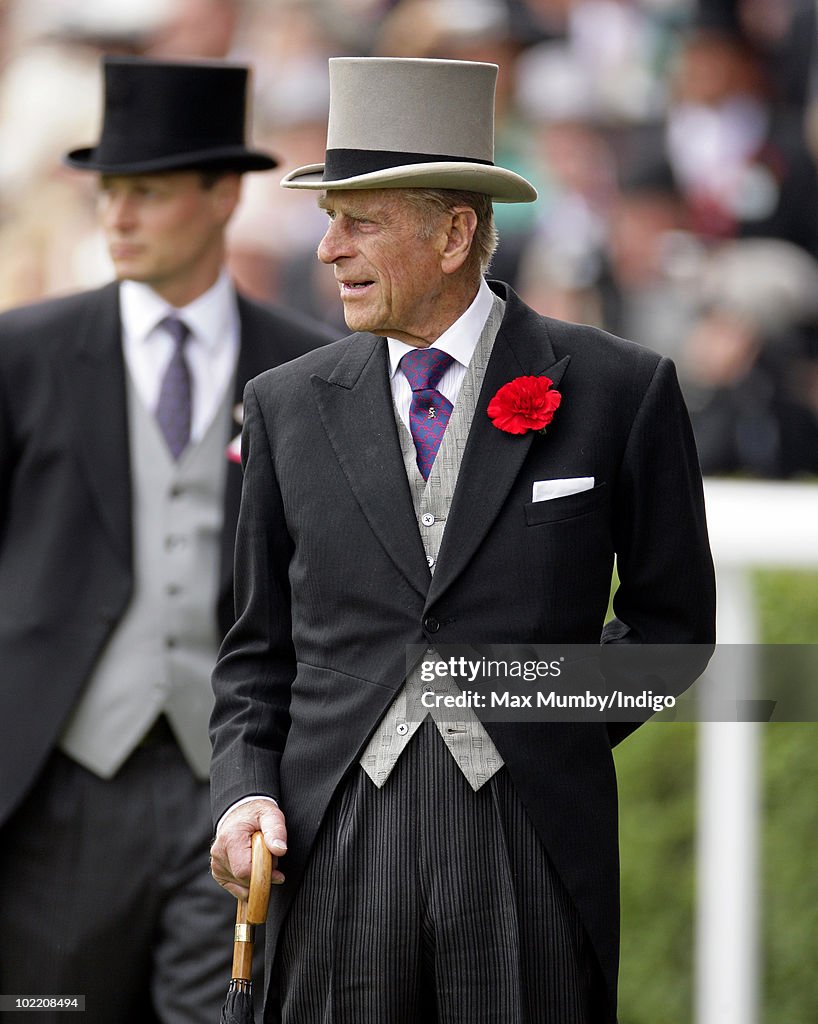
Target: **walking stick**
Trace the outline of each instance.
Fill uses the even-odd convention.
[[[254,934],[255,926],[265,922],[271,886],[272,858],[264,842],[263,835],[260,831],[252,836],[252,863],[248,900],[237,900],[237,906],[232,974],[227,996],[221,1015],[220,1024],[253,1024],[254,1018],[252,990],[252,969]]]

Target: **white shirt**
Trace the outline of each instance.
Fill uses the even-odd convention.
[[[167,315],[175,315],[188,326],[191,334],[184,350],[191,372],[193,388],[191,439],[194,443],[204,436],[234,378],[239,348],[240,328],[237,302],[234,288],[226,272],[222,271],[215,284],[191,303],[179,309],[172,307],[147,285],[129,280],[121,282],[119,296],[125,361],[138,395],[148,409],[155,410],[163,377],[175,345],[166,329],[159,325]]]
[[[441,350],[453,357],[453,361],[444,373],[437,387],[438,391],[454,405],[471,359],[489,315],[493,302],[493,293],[482,277],[477,295],[467,310],[430,346]],[[408,429],[410,425],[409,416],[412,394],[410,385],[399,365],[400,360],[407,352],[416,351],[415,347],[392,338],[387,338],[390,369],[390,380],[393,398],[398,414]]]

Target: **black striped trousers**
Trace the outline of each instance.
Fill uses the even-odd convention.
[[[592,956],[575,908],[554,871],[503,768],[475,794],[463,776],[430,719],[426,719],[380,791],[360,769],[332,805],[284,928],[277,963],[285,1024],[593,1024],[589,1008],[595,975]]]

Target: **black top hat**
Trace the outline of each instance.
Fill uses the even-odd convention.
[[[217,62],[171,62],[132,57],[104,57],[105,106],[101,137],[96,146],[72,150],[63,159],[71,167],[111,174],[133,174],[186,169],[222,169],[236,171],[269,170],[278,162],[265,152],[248,149],[244,142],[248,75],[248,67]]]

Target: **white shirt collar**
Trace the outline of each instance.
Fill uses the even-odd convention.
[[[156,327],[166,316],[173,314],[185,321],[193,337],[207,349],[214,352],[230,335],[230,328],[236,317],[236,297],[232,283],[226,271],[222,270],[217,280],[211,288],[184,307],[177,309],[171,306],[148,285],[130,280],[122,281],[120,287],[120,311],[124,334],[136,343],[149,341]]]
[[[493,305],[493,293],[482,276],[476,297],[466,311],[430,346],[443,350],[466,368],[469,364]],[[395,376],[401,358],[415,347],[392,338],[387,338],[390,369],[390,378]]]

